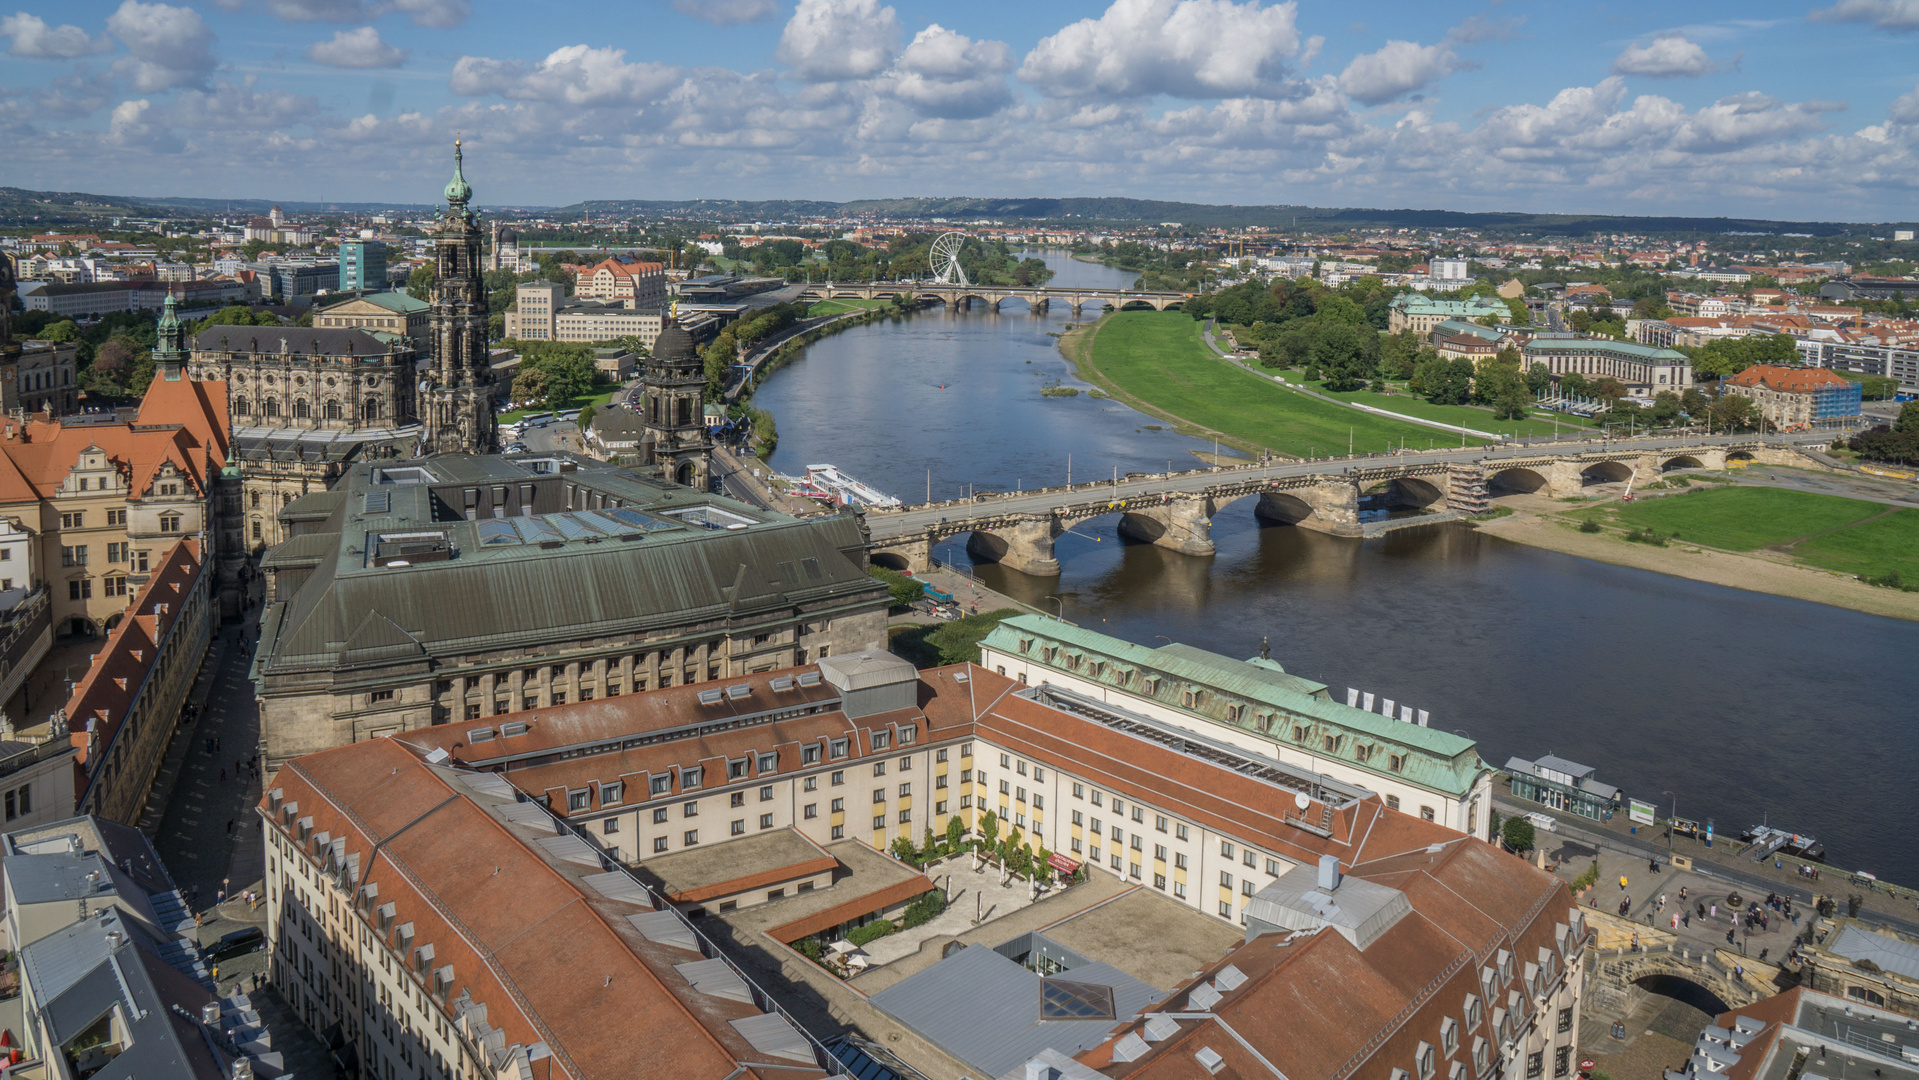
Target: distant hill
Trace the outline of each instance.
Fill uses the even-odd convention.
[[[1127,227],[1174,222],[1197,228],[1257,226],[1335,231],[1344,227],[1393,227],[1476,230],[1516,235],[1587,235],[1600,232],[1713,235],[1733,233],[1835,235],[1879,233],[1894,224],[1781,221],[1760,219],[1471,212],[1415,209],[1324,208],[1299,205],[1222,205],[1109,197],[1032,198],[914,197],[836,202],[816,200],[592,200],[561,207],[485,205],[488,214],[534,213],[557,218],[587,217],[636,218],[706,224],[794,221],[805,218],[880,218],[940,224],[994,220],[1077,227],[1098,226]],[[113,196],[0,187],[0,224],[50,226],[98,223],[113,216],[161,213],[240,217],[263,216],[275,203],[270,200]],[[434,203],[279,202],[290,215],[363,214],[383,211],[414,215],[432,210]]]

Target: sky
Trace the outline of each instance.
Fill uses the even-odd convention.
[[[0,3],[0,184],[34,189],[291,201],[432,202],[446,181],[457,133],[478,205],[561,205],[591,199],[1127,196],[1196,202],[1893,221],[1919,218],[1919,0],[1789,0],[1691,5],[1614,0],[1578,4],[1183,0],[636,0],[614,5],[557,0],[33,0]]]

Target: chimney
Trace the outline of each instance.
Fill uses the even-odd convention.
[[[1337,890],[1342,879],[1337,856],[1328,854],[1320,857],[1318,865],[1318,874],[1317,885],[1320,890],[1330,892]]]

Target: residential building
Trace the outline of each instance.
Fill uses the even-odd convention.
[[[57,723],[47,737],[37,742],[10,738],[0,741],[0,803],[4,808],[4,828],[22,829],[70,817],[74,810],[74,763],[77,750]]]
[[[442,725],[290,762],[261,809],[273,818],[268,859],[319,861],[321,873],[269,874],[292,884],[299,928],[336,908],[354,921],[322,934],[330,944],[381,939],[431,906],[407,903],[381,914],[390,881],[420,882],[436,871],[409,872],[429,851],[478,850],[459,863],[515,869],[521,856],[494,848],[497,830],[549,867],[567,860],[659,913],[631,912],[691,950],[703,946],[678,913],[726,922],[734,942],[749,912],[774,949],[806,939],[830,944],[883,900],[854,891],[838,902],[820,897],[820,851],[847,867],[853,846],[880,849],[949,824],[978,831],[988,813],[1036,849],[1057,852],[1053,866],[1131,883],[1149,915],[1228,931],[1221,948],[1147,994],[1133,978],[1045,941],[948,950],[943,959],[858,1000],[923,1039],[887,1043],[906,1058],[937,1051],[977,1075],[1019,1075],[1021,1064],[1039,1057],[1063,1075],[1188,1076],[1195,1050],[1208,1046],[1246,1075],[1347,1076],[1440,1075],[1452,1059],[1479,1077],[1572,1076],[1588,933],[1569,892],[1551,875],[1442,824],[1388,809],[1379,794],[1059,684],[1024,685],[977,664],[922,671],[877,650],[792,669]],[[1051,949],[1039,973],[1111,987],[1111,1002],[1073,1017],[1102,1024],[1034,1024],[988,1018],[1025,992],[1040,1017],[1040,987],[984,954]],[[852,995],[832,980],[767,983],[762,1000],[854,1007]],[[519,885],[469,876],[447,904],[464,906]],[[694,856],[730,879],[696,891],[682,881]],[[294,993],[326,1002],[330,984],[279,968]],[[460,959],[436,1002],[457,1002],[471,963]],[[439,921],[404,944],[449,940]],[[392,851],[398,857],[383,881],[363,881]],[[330,905],[333,886],[364,903]],[[315,1010],[315,1029],[343,1019]],[[585,907],[575,895],[538,902]],[[706,957],[733,964],[724,943]]]
[[[1430,262],[1430,276],[1436,279],[1447,281],[1470,281],[1469,260],[1462,258],[1436,258]]]
[[[753,974],[721,955],[690,922],[647,885],[491,776],[421,759],[405,742],[381,739],[294,759],[283,767],[261,805],[272,982],[298,1018],[356,1058],[366,1075],[445,1080],[506,1077],[575,1080],[666,1073],[687,1080],[771,1077],[824,1080],[827,1052],[769,999],[756,993]]]
[[[1852,340],[1819,340],[1807,337],[1797,339],[1797,349],[1803,362],[1811,366],[1898,379],[1901,393],[1919,393],[1919,343],[1898,344]]]
[[[1663,349],[1672,349],[1677,342],[1678,329],[1671,323],[1661,320],[1629,318],[1625,323],[1628,338],[1637,343]]]
[[[640,413],[630,408],[614,405],[609,405],[596,410],[584,440],[589,452],[603,460],[636,458],[643,453],[642,444],[647,431],[646,421]]]
[[[1510,322],[1512,315],[1510,307],[1502,301],[1478,296],[1460,300],[1435,300],[1422,293],[1409,291],[1400,294],[1391,302],[1389,314],[1389,331],[1396,334],[1409,329],[1421,337],[1431,331],[1438,323],[1448,320],[1471,322],[1490,320],[1497,325]]]
[[[388,288],[386,246],[378,240],[350,240],[339,244],[338,259],[339,272],[337,288],[341,291],[357,290],[384,291]]]
[[[1481,760],[1471,739],[1335,701],[1325,685],[1288,673],[1268,656],[1239,661],[1177,642],[1152,649],[1044,616],[1022,615],[1002,621],[980,644],[983,665],[1022,684],[1057,686],[1217,738],[1242,749],[1380,793],[1386,805],[1480,838],[1489,838],[1492,768]]]
[[[1604,821],[1624,805],[1621,789],[1597,780],[1595,768],[1549,755],[1535,761],[1511,757],[1505,767],[1514,797],[1538,803],[1552,809]]]
[[[521,283],[515,287],[515,306],[506,313],[504,333],[507,338],[518,340],[556,340],[555,317],[566,302],[566,287],[558,283],[546,281]]]
[[[1719,1076],[1734,1080],[1783,1077],[1796,1073],[1803,1076],[1871,1076],[1878,1080],[1919,1080],[1919,1056],[1909,1052],[1914,1029],[1911,1014],[1904,1015],[1851,998],[1801,985],[1754,1003],[1724,1012],[1702,1029],[1684,1066],[1664,1070],[1664,1080]]]
[[[883,644],[887,592],[865,572],[859,528],[850,516],[798,520],[652,478],[642,469],[619,469],[563,458],[441,455],[421,460],[354,464],[332,489],[295,500],[279,512],[289,538],[263,559],[270,586],[255,670],[269,768],[301,753],[459,719],[736,676]]]
[[[1555,333],[1542,333],[1534,336],[1522,349],[1527,365],[1536,362],[1545,363],[1554,377],[1577,373],[1591,380],[1610,378],[1616,380],[1629,391],[1650,394],[1662,391],[1680,392],[1694,385],[1690,359],[1677,351],[1603,338],[1587,338]]]
[[[320,294],[331,291],[337,287],[340,271],[339,262],[330,260],[284,260],[251,265],[268,287],[268,295],[278,304],[289,306],[305,306],[313,303]]]
[[[78,749],[75,800],[79,812],[130,825],[138,821],[219,618],[213,591],[214,573],[206,566],[200,541],[183,539],[162,554],[124,619],[108,632],[106,642],[75,687],[64,711],[72,745]]]
[[[640,261],[624,257],[613,257],[579,271],[576,277],[574,293],[577,297],[620,301],[628,309],[657,312],[666,309],[668,298],[665,269],[662,263]]]
[[[194,924],[185,901],[151,846],[136,830],[87,817],[68,817],[37,827],[15,827],[0,838],[9,942],[16,952],[19,983],[17,1048],[24,1058],[9,1070],[16,1075],[105,1080],[217,1080],[250,1073],[256,1055],[271,1046],[255,1019],[245,1018],[245,998],[218,1000],[193,936]]]
[[[1861,415],[1862,389],[1860,384],[1842,378],[1825,368],[1806,368],[1761,364],[1751,366],[1721,381],[1722,392],[1741,395],[1751,399],[1766,422],[1776,428],[1785,429],[1845,421]]]
[[[414,349],[424,348],[428,340],[429,305],[403,290],[370,292],[315,311],[312,326],[321,329],[360,329],[372,334],[405,337]]]

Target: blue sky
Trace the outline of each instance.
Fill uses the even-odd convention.
[[[1175,0],[930,3],[872,0],[637,0],[621,7],[546,0],[62,0],[11,8],[0,4],[0,134],[14,150],[0,159],[0,183],[32,188],[291,200],[428,201],[440,188],[452,133],[463,132],[480,202],[559,205],[585,198],[852,198],[918,195],[1123,195],[1196,201],[1893,220],[1919,217],[1919,0],[1839,0],[1707,5],[1700,22],[1674,23],[1669,3],[1463,5]]]

